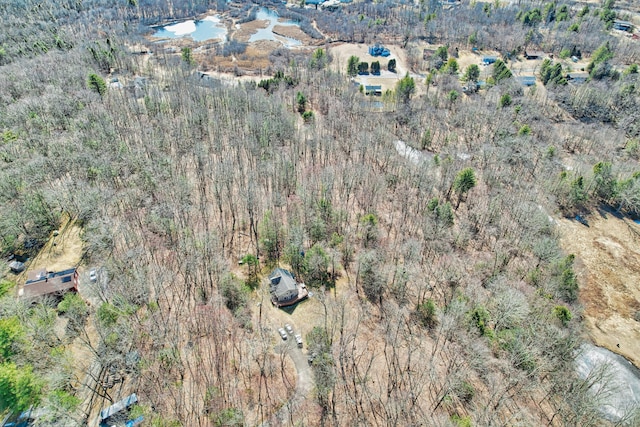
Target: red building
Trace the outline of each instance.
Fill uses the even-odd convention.
[[[78,273],[76,268],[71,268],[60,272],[42,271],[30,274],[29,277],[19,295],[24,298],[31,298],[49,295],[55,295],[59,296],[69,291],[77,291],[78,283]]]

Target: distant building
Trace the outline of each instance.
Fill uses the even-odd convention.
[[[573,73],[568,73],[566,76],[566,80],[570,83],[578,84],[586,82],[589,77],[589,74],[585,72],[571,72]]]
[[[531,50],[527,49],[524,53],[524,57],[529,60],[542,59],[545,55],[545,53],[541,51],[535,50]]]
[[[535,86],[536,84],[536,77],[534,76],[519,76],[515,78],[524,86],[530,87],[531,86]]]
[[[55,295],[59,296],[70,291],[77,291],[78,283],[78,273],[76,268],[72,268],[58,272],[43,271],[32,273],[19,294],[22,298],[33,298],[48,295]]]
[[[622,31],[629,32],[633,31],[634,27],[633,23],[627,21],[615,20],[613,26],[614,29]]]
[[[366,85],[365,88],[365,93],[366,95],[370,95],[381,96],[382,94],[382,86],[380,85]]]

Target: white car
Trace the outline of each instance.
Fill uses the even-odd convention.
[[[287,332],[291,335],[295,334],[294,333],[291,325],[289,324],[285,324],[284,327]]]
[[[96,282],[97,280],[97,270],[94,268],[95,269],[91,269],[89,273],[89,278],[91,282]]]
[[[295,337],[297,344],[298,347],[301,348],[303,347],[303,343],[302,338],[300,334],[296,334]]]
[[[288,337],[287,334],[283,328],[279,328],[278,331],[280,335],[283,340],[287,340]]]

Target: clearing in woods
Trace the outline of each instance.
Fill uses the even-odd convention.
[[[566,219],[557,220],[562,237],[560,242],[565,250],[576,255],[575,269],[580,283],[580,299],[584,307],[585,323],[595,344],[604,347],[625,357],[633,363],[636,367],[640,367],[640,247],[640,225],[628,218],[619,216],[607,211],[601,211],[589,218],[589,226],[583,225],[577,221]]]
[[[54,232],[37,255],[28,263],[28,267],[23,274],[22,278],[26,280],[30,271],[37,271],[45,269],[48,271],[60,271],[69,268],[78,266],[83,254],[83,243],[80,236],[81,232],[81,227],[76,224],[75,220],[67,218],[62,219],[58,232]]]

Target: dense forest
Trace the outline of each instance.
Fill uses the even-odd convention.
[[[18,414],[34,406],[42,411],[36,425],[94,425],[97,412],[132,391],[140,398],[132,413],[154,426],[259,425],[270,420],[296,387],[293,372],[285,373],[286,355],[273,350],[279,338],[262,307],[266,276],[276,265],[288,268],[313,291],[315,299],[296,308],[320,307],[304,343],[314,353],[312,397],[289,422],[298,425],[433,425],[437,426],[556,425],[639,425],[637,409],[614,421],[603,419],[598,409],[603,389],[593,386],[607,371],[580,379],[572,363],[585,337],[573,254],[563,253],[552,217],[584,215],[604,209],[635,218],[640,210],[640,110],[640,42],[610,30],[615,19],[631,20],[634,12],[613,2],[466,2],[449,9],[434,1],[356,1],[335,12],[258,2],[302,23],[311,37],[325,36],[326,44],[306,51],[280,49],[272,58],[273,78],[259,82],[201,81],[189,50],[169,53],[147,39],[149,26],[213,11],[249,21],[257,6],[250,2],[137,0],[119,1],[6,0],[0,4],[0,239],[4,275],[0,287],[0,414]],[[402,46],[415,73],[424,61],[418,42],[498,51],[505,62],[531,48],[590,60],[584,85],[568,84],[565,71],[551,58],[537,72],[542,83],[528,88],[497,66],[483,90],[465,93],[461,79],[475,80],[447,58],[423,78],[408,74],[384,100],[380,111],[331,63],[333,42],[371,43],[388,40]],[[8,256],[33,257],[68,219],[81,226],[83,246],[79,267],[100,265],[98,286],[82,278],[81,292],[35,302],[16,298],[21,279],[7,272]],[[398,141],[419,151],[419,162],[397,154]],[[78,373],[75,356],[91,357],[91,370]],[[122,383],[105,388],[100,380],[117,372]]]

